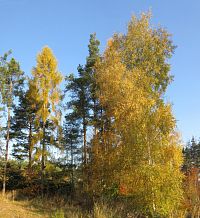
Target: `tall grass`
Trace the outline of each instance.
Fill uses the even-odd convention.
[[[14,215],[19,214],[19,217],[31,217],[36,218],[34,217],[65,218],[138,218],[145,217],[134,212],[133,205],[123,202],[111,201],[107,202],[102,199],[93,204],[90,211],[78,201],[72,201],[68,202],[63,198],[59,196],[41,198],[39,197],[29,200],[13,201],[12,193],[8,193],[3,197],[0,193],[0,207],[6,207],[5,213],[3,218],[12,217],[17,217]],[[200,218],[200,205],[194,205],[187,209],[183,204],[183,207],[178,209],[171,214],[168,218]]]

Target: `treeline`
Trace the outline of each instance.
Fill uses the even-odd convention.
[[[199,172],[200,166],[200,141],[195,140],[194,137],[187,144],[183,150],[184,158],[183,171],[185,175],[184,186],[186,202],[186,207],[191,209],[192,208],[196,207],[197,209],[195,210],[198,210],[200,199],[200,170]],[[199,217],[199,213],[198,211],[198,215]]]
[[[175,49],[169,33],[164,28],[155,28],[150,25],[150,14],[142,14],[140,18],[133,16],[128,25],[127,32],[116,34],[109,40],[104,52],[100,53],[99,47],[100,43],[94,34],[90,34],[89,53],[85,65],[79,65],[76,74],[71,74],[65,77],[65,86],[63,91],[60,85],[64,77],[58,70],[57,61],[50,48],[44,47],[37,56],[36,65],[32,70],[32,77],[28,78],[22,71],[18,62],[7,53],[1,57],[0,66],[0,84],[2,119],[1,131],[3,148],[1,158],[1,175],[0,179],[4,195],[7,190],[14,190],[19,189],[30,197],[59,194],[72,199],[83,196],[91,206],[95,199],[101,198],[123,200],[135,211],[154,217],[168,217],[176,210],[183,207],[185,193],[183,183],[185,179],[182,168],[186,167],[188,172],[192,169],[189,162],[193,165],[193,160],[189,159],[183,164],[182,146],[179,135],[176,129],[176,122],[171,110],[171,104],[164,101],[165,92],[173,77],[169,74],[170,70],[169,60]],[[187,148],[184,153],[188,157],[190,152]]]

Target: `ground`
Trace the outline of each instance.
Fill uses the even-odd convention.
[[[31,207],[28,202],[24,201],[23,202],[13,201],[1,198],[0,199],[0,218],[37,218],[44,217],[42,218],[48,217],[50,217],[44,214],[40,211],[36,209]]]

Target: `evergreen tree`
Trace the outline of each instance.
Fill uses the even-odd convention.
[[[90,39],[88,47],[89,51],[89,55],[86,60],[86,64],[84,67],[79,65],[78,70],[78,77],[71,75],[67,77],[68,83],[66,87],[66,91],[71,91],[71,100],[68,104],[69,108],[73,110],[74,117],[81,122],[83,137],[83,163],[87,165],[88,161],[89,156],[88,151],[89,149],[87,143],[87,129],[89,126],[93,126],[95,135],[97,133],[98,121],[100,108],[98,100],[96,93],[97,86],[95,78],[96,74],[95,65],[97,61],[100,57],[99,52],[99,46],[100,42],[96,38],[96,33],[90,35]]]
[[[7,56],[11,53],[7,53],[1,58],[0,63],[1,61],[0,68],[0,91],[1,95],[2,103],[5,107],[5,109],[7,113],[7,118],[6,135],[6,139],[5,160],[4,172],[3,183],[3,190],[2,188],[3,195],[5,194],[6,186],[6,178],[7,166],[9,149],[10,133],[11,116],[11,112],[13,108],[15,96],[16,98],[19,94],[24,80],[23,73],[20,68],[20,66],[18,62],[13,58],[12,57],[9,61]]]
[[[88,44],[89,55],[86,59],[85,72],[86,75],[83,76],[88,77],[89,85],[88,83],[89,89],[89,94],[90,108],[92,112],[91,116],[90,114],[90,118],[91,120],[90,125],[92,125],[94,130],[94,135],[96,135],[99,127],[99,121],[101,113],[100,114],[101,108],[96,94],[97,92],[97,84],[95,79],[96,75],[96,71],[95,66],[97,62],[100,58],[99,48],[100,42],[96,39],[96,35],[95,33],[90,35],[89,46]]]
[[[64,147],[66,154],[68,165],[70,172],[71,182],[74,187],[74,173],[75,167],[79,165],[80,163],[80,144],[82,140],[81,139],[81,131],[79,123],[77,121],[75,116],[74,118],[74,113],[73,113],[65,116],[65,120],[63,128],[64,136]]]
[[[81,130],[83,138],[83,149],[82,162],[84,166],[86,165],[88,161],[87,142],[87,130],[89,119],[89,106],[88,85],[88,81],[86,77],[84,75],[85,71],[84,71],[83,67],[79,66],[78,69],[79,77],[75,78],[73,74],[72,74],[66,78],[67,80],[66,91],[70,92],[71,94],[71,101],[68,102],[68,108],[72,110],[71,117],[72,115],[76,121],[77,119],[82,130]]]
[[[191,141],[191,155],[192,165],[195,167],[200,168],[200,142],[195,141],[194,136]]]
[[[27,91],[26,92],[22,92],[20,96],[19,97],[19,103],[18,105],[14,107],[14,112],[13,110],[14,115],[12,119],[11,126],[11,137],[14,141],[13,148],[13,156],[19,160],[25,160],[28,156],[29,170],[30,170],[32,165],[33,159],[33,153],[34,147],[37,143],[39,140],[39,133],[38,135],[39,126],[36,125],[36,118],[37,112],[40,108],[40,102],[34,97],[38,95],[37,90],[33,81],[29,80],[29,87]]]
[[[194,137],[193,136],[190,142],[189,141],[186,147],[183,151],[184,157],[184,169],[186,170],[190,170],[194,167],[195,168],[200,168],[200,142],[196,141]]]

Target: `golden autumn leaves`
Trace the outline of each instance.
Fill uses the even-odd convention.
[[[182,162],[181,147],[179,137],[176,131],[176,123],[171,108],[170,104],[165,102],[163,97],[168,86],[172,80],[172,76],[169,73],[170,67],[168,60],[173,53],[174,49],[170,36],[166,31],[160,28],[153,28],[150,24],[150,15],[143,14],[140,19],[133,16],[128,26],[127,34],[116,34],[109,40],[106,48],[101,58],[98,59],[94,69],[95,75],[95,91],[94,95],[100,103],[102,112],[102,119],[104,123],[95,134],[91,142],[91,162],[86,164],[91,172],[90,183],[90,188],[93,193],[101,195],[106,192],[114,193],[113,189],[119,195],[132,197],[132,202],[137,209],[142,212],[147,211],[147,214],[159,214],[163,216],[167,216],[179,205],[182,198],[182,180],[183,176],[180,170]],[[37,114],[43,125],[41,137],[45,139],[45,124],[48,119],[54,120],[58,120],[56,107],[61,99],[61,94],[59,86],[62,80],[62,76],[57,68],[57,62],[52,52],[48,47],[44,47],[41,52],[37,57],[37,63],[32,72],[33,78],[33,82],[37,91],[36,97],[41,103],[40,107]],[[44,169],[46,151],[45,142],[43,139],[42,144],[42,172]]]
[[[38,95],[37,97],[41,100],[43,105],[42,106],[40,110],[41,117],[44,122],[47,120],[50,114],[50,111],[55,112],[56,108],[56,104],[58,104],[61,96],[61,93],[59,89],[59,86],[63,78],[60,72],[58,71],[57,66],[57,61],[54,56],[50,48],[46,47],[44,47],[41,52],[37,57],[37,64],[35,68],[33,69],[32,73],[34,77],[34,81],[37,89],[38,89]]]
[[[106,116],[110,123],[110,129],[102,137],[101,143],[96,142],[95,147],[98,152],[94,159],[94,180],[99,180],[103,180],[102,185],[95,181],[96,187],[93,188],[100,192],[118,185],[120,194],[125,195],[132,196],[134,206],[153,214],[159,213],[165,216],[175,209],[180,204],[182,197],[182,180],[183,176],[180,169],[183,160],[182,155],[180,139],[176,130],[176,124],[172,113],[170,104],[164,102],[163,97],[167,87],[173,78],[169,73],[170,67],[168,60],[172,55],[174,48],[170,36],[165,30],[152,28],[150,24],[150,15],[143,14],[140,19],[133,16],[128,26],[128,30],[126,34],[116,34],[108,42],[107,47],[101,60],[96,65],[96,78],[99,89],[98,94],[101,103],[105,111]],[[103,171],[98,169],[99,162]]]

